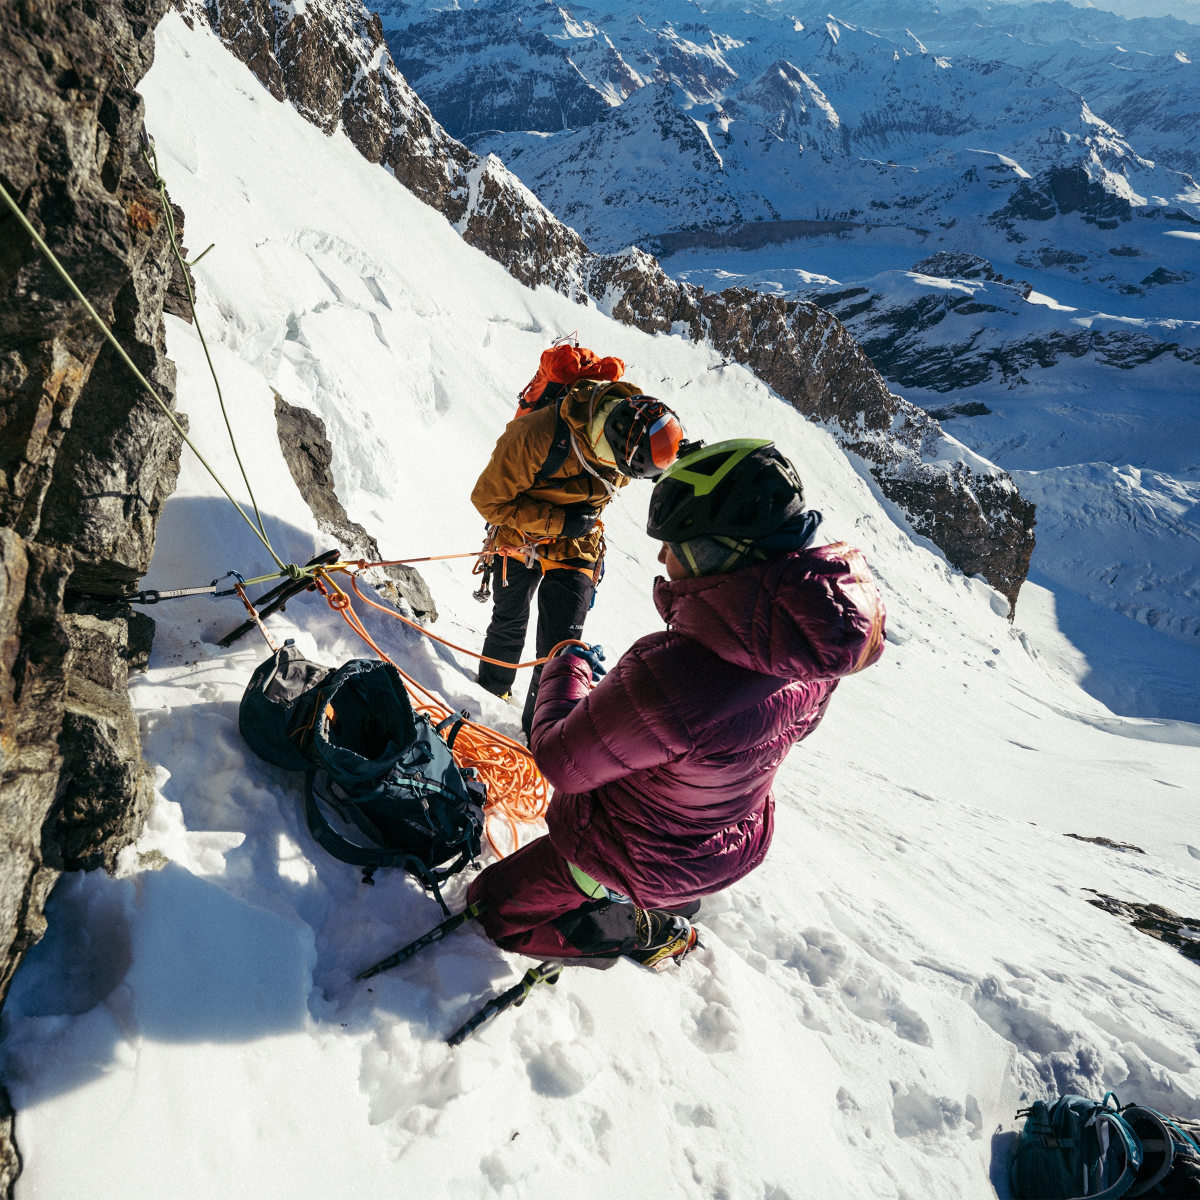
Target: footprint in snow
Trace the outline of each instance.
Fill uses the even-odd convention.
[[[713,973],[709,972],[702,983],[696,989],[696,994],[704,1004],[694,1018],[696,1041],[708,1054],[735,1050],[741,1042],[742,1024],[735,1010],[732,998]]]
[[[835,987],[836,993],[826,999],[840,998],[846,1009],[859,1019],[883,1026],[904,1040],[926,1047],[933,1043],[929,1027],[919,1014],[905,1004],[884,976],[864,961],[852,958],[851,953],[835,932],[810,928],[803,931],[783,964],[796,971],[815,988]]]
[[[897,1136],[905,1138],[939,1136],[956,1131],[962,1127],[968,1116],[967,1106],[949,1098],[936,1096],[919,1088],[913,1088],[896,1095],[893,1104],[893,1124]],[[980,1111],[973,1097],[968,1097],[968,1103],[976,1115]]]

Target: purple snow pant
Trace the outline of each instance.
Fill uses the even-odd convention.
[[[548,836],[542,836],[489,866],[472,881],[467,894],[468,903],[482,902],[485,906],[478,919],[485,933],[501,948],[535,957],[569,958],[613,958],[636,947],[633,904],[588,899],[574,881],[568,863],[553,846]]]

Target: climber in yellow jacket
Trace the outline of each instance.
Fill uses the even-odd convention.
[[[477,681],[498,696],[510,695],[516,672],[510,665],[522,661],[533,595],[539,596],[535,656],[540,658],[563,639],[579,638],[602,570],[604,543],[601,510],[632,477],[655,477],[674,462],[684,437],[681,425],[671,408],[627,382],[581,379],[568,388],[552,384],[540,407],[520,410],[501,435],[471,495],[472,503],[488,524],[493,613],[482,651],[484,658]],[[534,668],[521,723],[528,737],[541,668]]]

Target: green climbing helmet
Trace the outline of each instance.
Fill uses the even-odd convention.
[[[804,508],[802,483],[793,465],[767,439],[734,439],[700,447],[682,455],[658,480],[651,495],[647,533],[655,539],[677,544],[702,536],[757,538],[771,533]]]

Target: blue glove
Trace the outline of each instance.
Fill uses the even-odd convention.
[[[602,678],[606,672],[606,668],[601,664],[605,657],[603,649],[600,645],[585,646],[573,644],[564,649],[562,653],[566,655],[573,655],[580,658],[589,665],[594,679]]]

